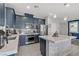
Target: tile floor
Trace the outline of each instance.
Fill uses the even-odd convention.
[[[34,43],[36,44],[24,45],[26,46],[21,46],[18,54],[20,56],[41,56],[40,50],[39,43]]]
[[[69,53],[68,56],[79,56],[79,46],[72,44],[72,47],[70,55]]]
[[[37,43],[29,45],[21,46],[19,51],[18,56],[42,56],[40,52],[40,50],[39,43]],[[68,56],[79,56],[79,46],[74,44],[72,44],[72,47],[70,55],[69,53]]]

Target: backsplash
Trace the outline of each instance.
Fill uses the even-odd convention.
[[[37,33],[37,29],[16,29],[19,33],[20,34],[24,34],[33,33]]]

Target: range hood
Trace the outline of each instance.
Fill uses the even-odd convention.
[[[23,14],[27,17],[33,18],[33,14],[25,13]]]

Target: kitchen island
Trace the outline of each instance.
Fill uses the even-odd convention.
[[[15,39],[9,40],[8,39],[8,44],[5,43],[5,46],[1,49],[0,50],[0,56],[13,56],[17,54],[18,52],[18,47],[19,35],[17,34],[11,36],[13,37],[17,37]]]
[[[76,37],[64,35],[60,35],[57,37],[53,37],[49,35],[45,35],[47,36],[39,36],[40,40],[40,50],[42,55],[45,56],[66,56],[69,52],[70,54],[71,46],[71,39],[75,39]]]

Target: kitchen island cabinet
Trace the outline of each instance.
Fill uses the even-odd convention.
[[[40,50],[42,55],[45,56],[46,56],[46,40],[45,40],[41,38],[40,41]]]
[[[76,37],[64,35],[59,35],[59,37],[53,37],[48,35],[46,36],[39,36],[40,40],[40,50],[42,55],[45,56],[45,55],[48,56],[65,56],[72,51],[70,51],[71,49],[71,39],[77,38]]]

